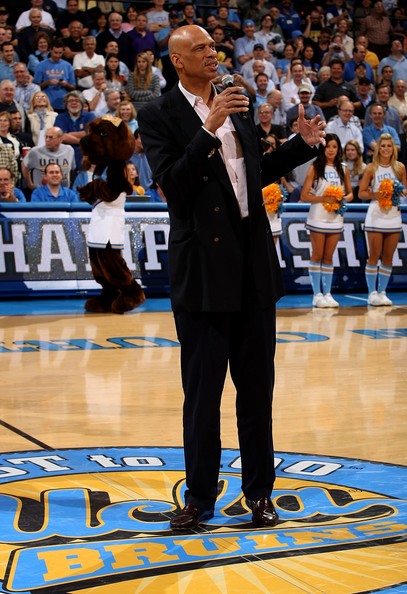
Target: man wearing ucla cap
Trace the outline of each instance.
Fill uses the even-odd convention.
[[[235,46],[234,50],[235,54],[235,61],[237,69],[240,71],[243,65],[250,60],[253,59],[253,51],[256,41],[254,37],[255,31],[255,25],[254,21],[250,19],[246,19],[242,25],[242,29],[244,33],[244,36],[239,38],[235,41]]]

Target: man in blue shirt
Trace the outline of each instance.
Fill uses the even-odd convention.
[[[280,8],[280,17],[278,18],[278,22],[283,32],[285,39],[291,39],[293,31],[301,29],[301,23],[302,25],[301,17],[297,11],[295,11],[291,3],[291,0],[282,0]]]
[[[384,124],[385,113],[383,105],[378,104],[372,104],[369,109],[369,112],[373,123],[362,130],[365,152],[365,157],[371,157],[376,146],[378,140],[382,134],[387,133],[391,134],[398,149],[400,150],[401,144],[400,138],[394,128]]]
[[[366,76],[373,85],[375,83],[374,74],[371,65],[365,61],[366,55],[366,48],[361,45],[356,45],[352,51],[353,55],[353,59],[345,63],[344,76],[344,81],[350,82],[355,79],[355,69],[359,64],[363,64],[366,68]]]
[[[93,112],[83,112],[84,100],[82,94],[78,91],[71,91],[65,95],[64,100],[65,111],[59,114],[55,121],[55,126],[59,127],[63,132],[62,143],[71,145],[75,152],[76,170],[77,174],[81,170],[82,156],[79,144],[82,137],[85,136],[87,125],[96,117]]]
[[[49,202],[53,203],[58,202],[78,202],[79,198],[75,192],[67,188],[62,185],[62,171],[60,166],[55,163],[50,163],[45,167],[44,174],[44,180],[46,184],[34,190],[31,196],[31,202]]]
[[[35,69],[33,82],[39,85],[42,90],[46,93],[53,108],[57,111],[62,111],[64,107],[63,98],[69,91],[73,91],[76,87],[76,81],[74,71],[72,65],[68,62],[62,59],[64,48],[63,42],[57,40],[52,43],[50,47],[50,57],[39,63]]]
[[[15,80],[14,73],[13,69],[16,63],[14,56],[14,45],[10,42],[4,42],[1,46],[2,59],[0,62],[0,80]]]

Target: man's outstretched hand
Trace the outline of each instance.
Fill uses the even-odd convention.
[[[321,119],[320,115],[315,116],[312,120],[306,120],[304,116],[305,114],[303,105],[299,103],[298,110],[299,117],[298,120],[299,128],[299,132],[303,139],[307,144],[311,146],[316,145],[322,143],[325,147],[325,132],[326,122]]]

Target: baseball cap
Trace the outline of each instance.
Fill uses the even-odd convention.
[[[291,37],[292,41],[295,41],[299,36],[303,36],[304,34],[299,30],[294,30],[293,32],[292,30]]]
[[[364,85],[369,85],[371,84],[369,79],[366,77],[360,77],[359,81],[358,82],[359,85],[363,84]]]
[[[9,12],[9,11],[6,7],[2,5],[1,7],[0,5],[0,14],[8,14]]]
[[[255,26],[255,25],[254,21],[250,19],[246,19],[246,21],[245,19],[242,25],[243,28],[247,26]]]
[[[307,84],[304,83],[299,86],[298,93],[305,92],[310,93],[311,95],[312,91],[311,87]]]
[[[259,49],[265,50],[264,49],[264,45],[260,43],[256,43],[253,47],[254,50]]]
[[[179,15],[178,12],[175,10],[171,10],[169,13],[169,17],[173,18],[177,17],[178,19]]]

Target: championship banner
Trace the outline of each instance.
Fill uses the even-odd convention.
[[[90,207],[85,204],[2,204],[0,206],[0,296],[10,296],[68,294],[82,294],[101,289],[94,280],[90,268],[86,243],[86,236],[90,215]],[[126,229],[124,257],[135,278],[139,280],[147,292],[164,294],[168,292],[168,257],[169,219],[166,204],[144,203],[139,205],[130,204],[126,206]],[[283,233],[278,241],[277,249],[284,276],[286,291],[290,293],[311,291],[308,273],[311,245],[309,233],[304,227],[309,206],[305,204],[287,204],[282,215]],[[349,204],[345,216],[345,228],[334,255],[334,272],[333,289],[338,292],[366,291],[364,269],[368,253],[366,236],[363,230],[363,226],[368,204]],[[402,205],[403,227],[393,261],[393,271],[389,289],[407,289],[407,206]]]

